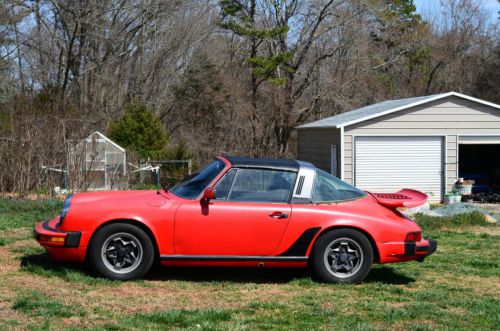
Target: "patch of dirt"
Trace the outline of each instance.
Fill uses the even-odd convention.
[[[386,306],[394,309],[395,308],[402,308],[408,305],[408,302],[385,302],[385,304]]]
[[[10,247],[13,247],[10,245],[6,245],[4,246],[0,246],[0,279],[3,279],[5,282],[5,274],[11,273],[17,271],[18,269],[18,264],[17,266],[15,262],[17,262],[14,254],[10,252]],[[1,284],[4,282],[0,283]]]
[[[479,296],[484,295],[492,295],[500,298],[500,284],[497,277],[483,277],[471,275],[463,275],[459,277],[452,276],[448,274],[433,278],[437,284],[444,284],[456,286],[458,283],[462,287],[471,290]]]
[[[30,320],[27,316],[11,309],[18,292],[12,285],[16,283],[14,274],[19,270],[14,261],[16,261],[14,254],[12,254],[7,246],[1,246],[0,249],[0,325],[8,321],[16,321],[23,326]]]
[[[490,210],[496,213],[499,213],[500,215],[500,203],[495,204],[493,203],[476,203],[479,207]]]
[[[468,233],[483,234],[483,233],[494,236],[500,236],[500,226],[483,227],[481,226],[475,226],[473,227],[469,227],[466,229],[456,229],[452,231],[454,231],[462,233]]]
[[[109,310],[130,313],[146,312],[166,309],[201,309],[217,307],[222,308],[242,308],[252,301],[285,301],[294,296],[294,292],[286,289],[281,285],[261,285],[254,289],[233,289],[221,290],[206,284],[196,284],[180,287],[175,282],[163,281],[159,286],[145,287],[130,283],[121,285],[117,288],[97,288],[86,293],[83,303],[92,303]]]
[[[13,229],[1,230],[0,233],[0,237],[5,238],[9,237],[12,238],[20,238],[29,237],[33,236],[31,235],[33,230],[29,228],[15,228]]]
[[[412,321],[408,321],[404,322],[404,328],[403,326],[402,330],[407,330],[411,328],[415,328],[416,325],[425,325],[429,327],[429,329],[436,329],[437,325],[435,321],[431,320],[410,320]]]
[[[458,315],[462,315],[467,313],[467,310],[461,307],[447,307],[446,310],[450,312],[454,313]]]
[[[31,239],[22,239],[24,240],[19,240],[14,242],[9,245],[9,249],[21,248],[25,248],[29,247],[32,248],[36,248],[41,247],[38,243]]]
[[[4,298],[0,298],[0,328],[2,328],[1,325],[7,321],[15,321],[22,325],[26,325],[30,319],[26,315],[19,313],[15,310],[12,309],[12,302]],[[10,297],[15,297],[15,294],[11,292],[7,292],[3,294],[9,294]],[[0,285],[1,291],[6,291],[4,287]],[[6,324],[4,329],[7,329]]]

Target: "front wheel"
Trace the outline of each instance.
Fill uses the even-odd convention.
[[[151,240],[147,234],[136,226],[124,223],[115,223],[106,226],[99,230],[94,236],[91,241],[89,249],[89,261],[95,271],[107,278],[118,280],[130,280],[140,278],[146,274],[150,269],[154,259],[154,249]]]
[[[321,280],[332,283],[358,283],[362,282],[369,272],[373,263],[373,250],[369,241],[366,236],[356,230],[348,229],[339,229],[327,233],[320,237],[315,244],[312,254],[312,261],[314,270]]]

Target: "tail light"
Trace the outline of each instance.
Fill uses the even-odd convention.
[[[422,233],[419,231],[415,232],[409,232],[406,237],[405,241],[410,242],[416,242],[421,240],[422,238]]]

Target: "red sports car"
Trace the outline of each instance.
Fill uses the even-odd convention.
[[[37,224],[35,230],[37,240],[53,259],[87,262],[100,274],[111,279],[128,280],[143,277],[156,260],[167,266],[304,267],[310,264],[322,281],[358,283],[366,277],[373,263],[386,263],[422,260],[436,250],[436,241],[423,239],[418,225],[398,211],[396,207],[410,207],[425,203],[427,195],[407,189],[391,194],[364,192],[315,167],[310,163],[293,160],[276,160],[223,156],[217,158],[199,172],[168,190],[150,191],[117,191],[74,194],[67,197],[60,216]]]

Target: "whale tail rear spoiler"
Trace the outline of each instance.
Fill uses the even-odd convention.
[[[394,209],[400,207],[411,208],[419,206],[423,204],[428,200],[428,196],[422,192],[410,189],[404,189],[394,193],[376,193],[368,192],[378,203],[389,208]]]

